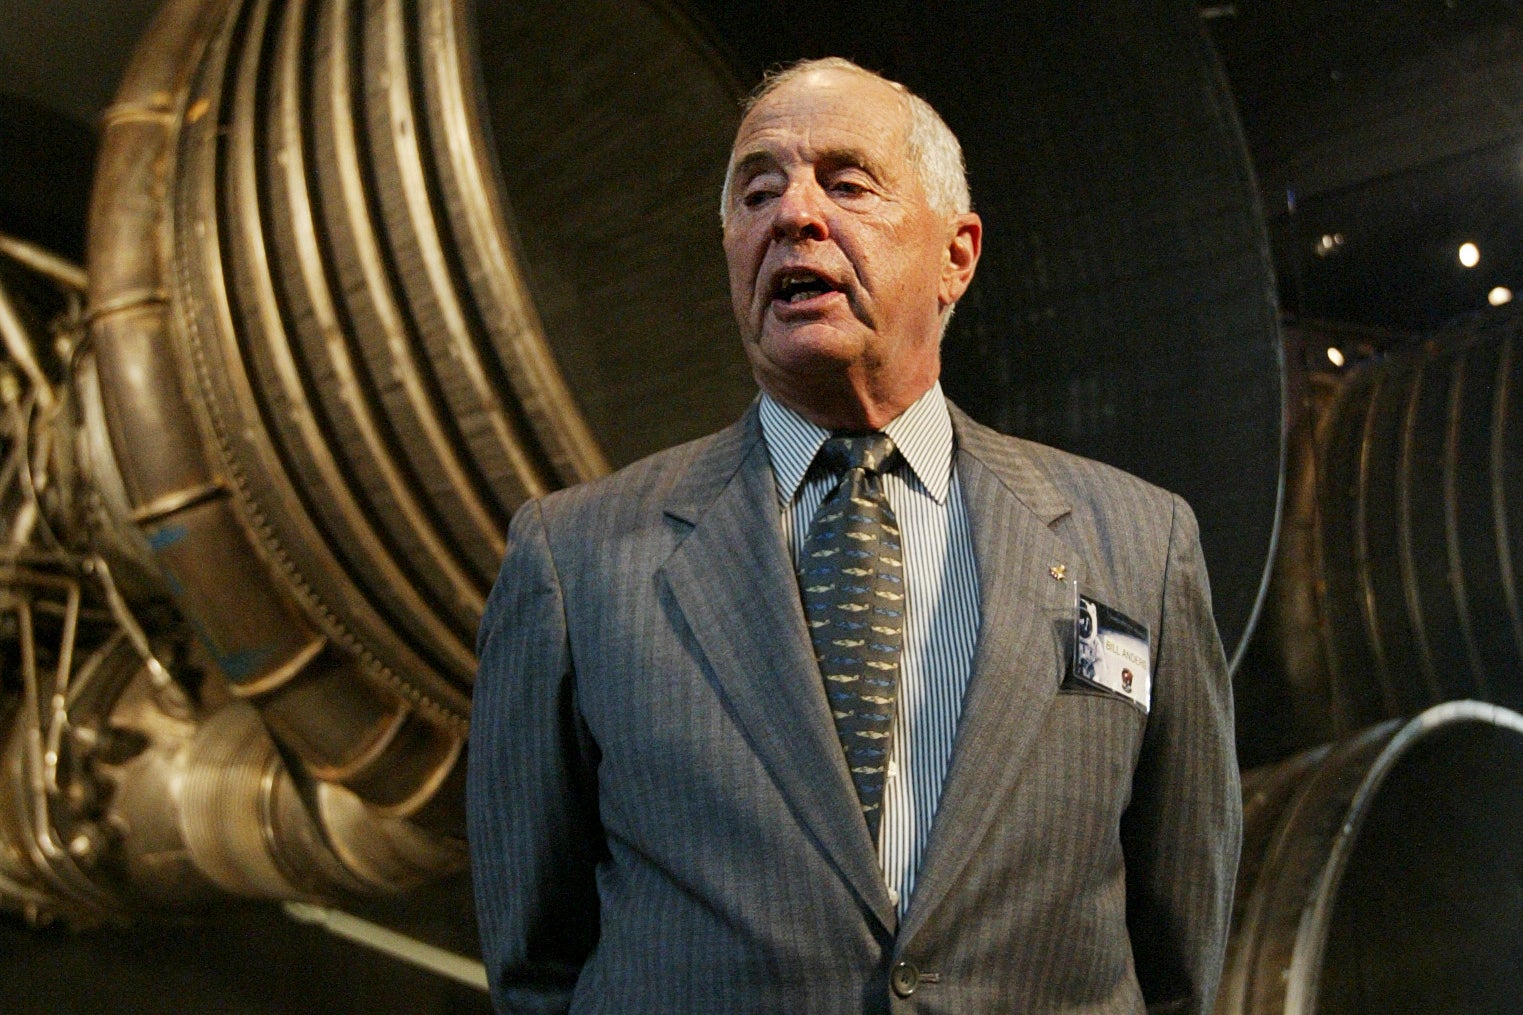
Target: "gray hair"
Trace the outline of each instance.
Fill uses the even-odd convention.
[[[743,116],[750,113],[767,96],[794,79],[816,70],[834,70],[858,73],[883,82],[896,90],[904,99],[911,120],[907,142],[909,159],[915,167],[929,206],[939,215],[961,214],[971,210],[971,200],[962,149],[955,135],[932,106],[900,83],[892,81],[839,56],[799,61],[768,74],[743,104]],[[722,223],[727,220],[734,155],[733,149],[722,188],[720,214]]]

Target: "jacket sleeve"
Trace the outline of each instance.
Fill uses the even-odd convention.
[[[505,560],[485,610],[478,638],[479,667],[474,694],[467,777],[468,826],[476,907],[489,983],[498,1011],[515,1013],[565,1012],[582,965],[598,938],[598,899],[593,875],[604,845],[597,814],[594,746],[579,716],[562,589],[546,536],[540,503],[532,502],[519,511],[510,527]]]
[[[1235,753],[1231,682],[1211,609],[1210,591],[1195,518],[1184,501],[1174,497],[1150,714],[1122,832],[1128,883],[1128,922],[1137,974],[1150,1013],[1210,1015],[1225,953],[1242,829],[1241,789]]]

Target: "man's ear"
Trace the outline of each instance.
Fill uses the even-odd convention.
[[[966,291],[972,280],[981,251],[982,231],[981,219],[976,213],[969,212],[956,215],[949,224],[950,231],[939,296],[943,307],[957,302]]]

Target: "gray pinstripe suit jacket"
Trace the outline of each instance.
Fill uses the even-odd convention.
[[[950,770],[908,916],[898,925],[855,799],[809,647],[792,566],[782,546],[771,470],[754,408],[732,428],[522,508],[481,629],[468,786],[474,876],[485,958],[497,1005],[509,1012],[712,1013],[1093,1013],[1210,1011],[1226,934],[1241,824],[1230,693],[1193,516],[1184,502],[1117,470],[982,428],[953,407],[959,483],[963,484],[981,580],[981,634]],[[1071,590],[1048,573],[1058,563],[1092,595],[1150,627],[1155,681],[1150,716],[1117,698],[1059,689],[1072,622]],[[922,974],[907,1000],[890,990],[890,970],[907,960]]]

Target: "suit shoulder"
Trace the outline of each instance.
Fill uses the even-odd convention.
[[[1136,509],[1139,503],[1167,510],[1174,496],[1171,492],[1118,467],[1032,441],[1010,438],[1021,442],[1026,452],[1048,476],[1057,488],[1081,499],[1103,503],[1112,499]]]
[[[1174,494],[1117,467],[1027,439],[1008,435],[984,425],[957,411],[957,428],[965,448],[1005,475],[1025,476],[1036,485],[1048,484],[1053,492],[1072,507],[1092,503],[1102,507],[1113,500],[1134,510],[1140,505],[1167,511]]]
[[[1198,540],[1198,530],[1188,506],[1181,498],[1149,482],[1113,466],[1028,440],[1008,436],[963,418],[958,425],[963,448],[1000,479],[1013,495],[1092,561],[1104,563],[1109,574],[1161,574],[1173,543],[1189,544]]]
[[[1160,567],[1171,542],[1182,535],[1189,541],[1198,540],[1198,529],[1188,503],[1174,493],[1112,465],[1029,441],[1026,448],[1067,500],[1071,511],[1071,521],[1098,534],[1101,541],[1114,547],[1129,546],[1140,551],[1149,546]]]

